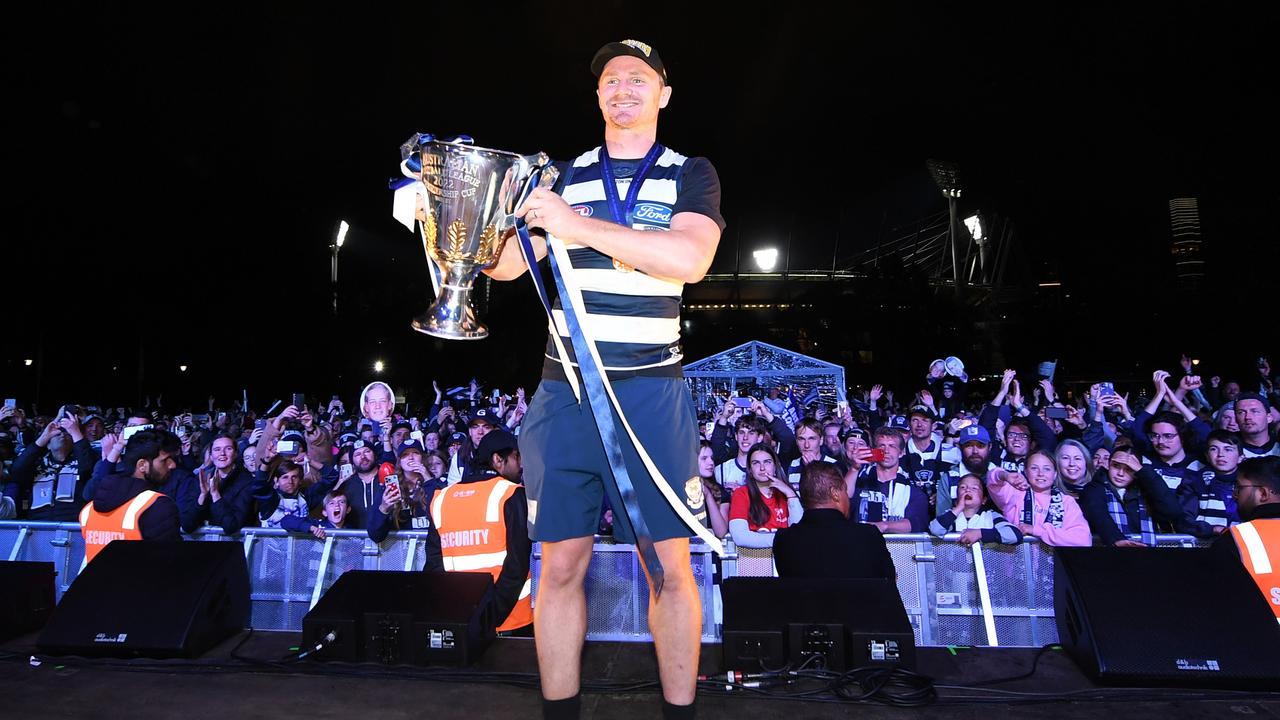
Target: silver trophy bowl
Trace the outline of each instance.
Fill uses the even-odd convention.
[[[490,332],[478,319],[470,298],[474,282],[481,271],[496,264],[507,241],[515,232],[515,211],[536,181],[549,187],[558,175],[544,152],[528,156],[456,142],[431,141],[420,145],[421,181],[425,189],[425,209],[421,217],[426,255],[442,270],[438,296],[425,313],[414,318],[411,325],[414,330],[440,338],[472,340],[486,338]]]

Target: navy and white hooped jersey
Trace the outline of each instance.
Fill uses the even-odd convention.
[[[798,492],[799,488],[804,464],[800,458],[796,458],[789,465],[787,474],[788,478],[788,482],[794,490]],[[825,455],[821,455],[819,460],[815,460],[815,462],[824,462],[836,464],[836,460]]]
[[[1271,440],[1264,445],[1259,447],[1251,446],[1246,444],[1241,446],[1241,459],[1246,459],[1276,455],[1280,455],[1280,443],[1275,440]]]
[[[670,366],[673,374],[677,374],[682,356],[680,345],[680,314],[683,282],[650,276],[591,248],[569,243],[566,248],[575,279],[582,291],[586,317],[579,319],[595,339],[605,370],[638,370]],[[681,190],[683,167],[689,158],[666,148],[645,176],[626,226],[636,230],[668,231]],[[613,222],[602,179],[599,147],[576,158],[563,174],[561,196],[580,215]],[[640,160],[612,160],[618,197],[626,198]],[[555,324],[571,361],[575,361],[560,298],[555,299],[553,313]],[[555,364],[560,363],[554,343],[549,338],[545,355]]]
[[[1176,491],[1185,481],[1197,479],[1206,468],[1202,463],[1189,457],[1176,464],[1170,464],[1144,457],[1142,461],[1143,465],[1149,468],[1159,476],[1171,490]]]

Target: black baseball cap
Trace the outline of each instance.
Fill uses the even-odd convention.
[[[656,51],[649,44],[633,39],[628,39],[621,41],[608,43],[599,49],[593,58],[590,65],[591,72],[598,78],[609,61],[616,57],[623,56],[632,56],[640,59],[652,68],[662,79],[664,83],[668,82],[667,74],[664,66]]]
[[[501,424],[497,417],[496,409],[492,408],[482,407],[476,410],[466,425],[469,427],[477,423],[482,421],[497,429]]]
[[[1245,392],[1238,394],[1234,401],[1236,406],[1238,407],[1240,402],[1246,400],[1255,400],[1260,402],[1268,412],[1271,408],[1271,404],[1268,398],[1262,394],[1254,392]]]
[[[487,434],[481,440],[476,451],[476,458],[486,461],[494,453],[518,447],[517,440],[511,433],[501,429],[497,429]]]
[[[908,417],[919,415],[930,420],[935,420],[936,417],[932,410],[927,406],[921,404],[913,406],[908,413]]]

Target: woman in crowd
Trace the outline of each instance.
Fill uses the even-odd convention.
[[[1234,407],[1235,403],[1232,401],[1226,403],[1216,411],[1213,417],[1214,421],[1213,426],[1215,429],[1224,430],[1233,433],[1240,433],[1240,428],[1235,413]]]
[[[1081,441],[1067,438],[1059,443],[1054,453],[1057,467],[1060,473],[1062,486],[1072,495],[1078,497],[1080,492],[1091,481],[1093,474],[1093,469],[1091,461],[1091,454]]]
[[[370,513],[367,531],[370,538],[376,542],[382,542],[392,530],[408,529],[425,530],[430,529],[430,504],[424,484],[424,477],[422,473],[409,469],[400,474],[398,483],[385,485],[381,501],[374,512]]]
[[[1005,516],[1018,524],[1019,530],[1025,535],[1032,535],[1051,546],[1089,546],[1091,542],[1090,529],[1075,498],[1070,496],[1061,484],[1054,459],[1046,452],[1037,450],[1026,456],[1025,475],[1000,468],[993,469],[988,477],[988,487],[992,497]]]
[[[1104,446],[1099,448],[1093,452],[1091,459],[1092,465],[1094,469],[1092,476],[1096,478],[1100,472],[1105,472],[1112,456],[1112,450]]]
[[[700,449],[698,459],[698,466],[707,516],[707,525],[717,537],[723,537],[728,534],[729,513],[732,496],[715,478],[715,464],[712,444],[706,439],[700,441]]]
[[[754,445],[747,451],[748,482],[733,492],[729,516],[729,530],[734,542],[741,547],[772,547],[775,532],[799,520],[804,513],[799,499],[784,477],[782,466],[771,444],[766,441]]]
[[[224,434],[215,438],[209,443],[204,463],[194,471],[198,485],[197,508],[194,518],[197,524],[207,523],[221,527],[226,535],[234,534],[251,522],[255,492],[254,477],[238,463],[238,452],[235,437]]]
[[[962,476],[957,485],[957,498],[954,508],[943,513],[931,521],[929,528],[931,534],[938,536],[956,532],[961,533],[958,542],[966,546],[979,542],[996,542],[1008,544],[1016,544],[1022,542],[1022,532],[1002,515],[992,502],[983,481],[977,475],[970,473]]]

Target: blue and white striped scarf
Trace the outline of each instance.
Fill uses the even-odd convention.
[[[1130,534],[1129,521],[1125,508],[1117,490],[1108,483],[1103,484],[1107,494],[1109,512],[1118,529],[1127,536]],[[1140,521],[1141,537],[1142,542],[1153,547],[1156,542],[1154,527],[1140,492],[1136,489],[1129,489],[1129,492],[1137,493],[1137,508]]]

